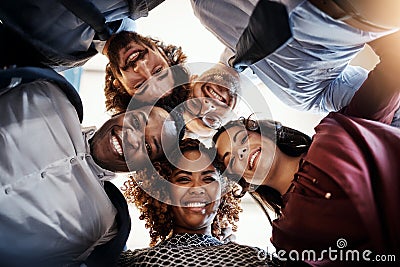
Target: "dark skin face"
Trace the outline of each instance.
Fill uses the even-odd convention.
[[[177,132],[174,121],[168,118],[168,112],[161,108],[157,107],[153,107],[150,112],[150,107],[144,107],[118,115],[106,121],[93,137],[90,141],[91,145],[91,153],[95,161],[102,167],[109,170],[117,172],[126,172],[140,169],[151,163],[149,162],[159,158],[173,149],[173,146],[177,140]]]
[[[210,164],[210,158],[205,155],[200,156],[200,152],[197,150],[183,152],[183,158],[177,162],[178,168],[173,171],[170,181],[170,186],[171,198],[173,204],[172,209],[174,216],[174,233],[188,233],[211,234],[211,225],[217,213],[220,204],[221,190],[220,177],[215,167]]]

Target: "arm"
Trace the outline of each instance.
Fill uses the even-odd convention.
[[[390,124],[393,118],[395,111],[399,108],[400,94],[400,54],[398,50],[400,46],[400,32],[398,32],[374,41],[370,44],[371,46],[380,58],[380,62],[376,67],[369,75],[367,79],[356,93],[347,107],[340,112],[350,116],[354,116],[382,122]]]

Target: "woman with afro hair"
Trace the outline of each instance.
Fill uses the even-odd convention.
[[[161,161],[154,163],[155,170],[149,170],[137,173],[126,182],[123,190],[128,202],[134,203],[138,208],[141,214],[140,219],[146,221],[146,226],[149,230],[151,239],[149,248],[130,250],[123,252],[119,261],[119,266],[190,266],[233,266],[274,266],[277,262],[264,251],[258,248],[238,244],[231,241],[223,242],[223,228],[231,226],[234,232],[238,228],[235,224],[239,219],[239,213],[241,209],[239,205],[240,199],[236,195],[238,189],[237,185],[229,181],[221,174],[220,169],[214,160],[216,151],[204,147],[198,140],[190,139],[184,139],[180,144],[180,149],[171,154],[168,160]]]

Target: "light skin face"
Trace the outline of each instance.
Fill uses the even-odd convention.
[[[276,153],[279,151],[273,141],[255,132],[247,131],[244,127],[234,126],[221,134],[216,142],[217,154],[227,168],[228,173],[236,174],[245,178],[247,182],[251,182],[253,184],[270,184],[267,177],[271,169],[276,163]]]
[[[205,155],[200,157],[200,151],[195,150],[182,153],[186,159],[179,160],[177,164],[179,168],[174,170],[170,179],[171,185],[171,190],[172,210],[174,217],[174,233],[188,233],[207,234],[211,235],[211,225],[217,213],[220,204],[221,190],[220,177],[215,168],[210,163],[209,157]],[[199,166],[205,166],[200,169]]]
[[[169,113],[163,109],[158,107],[144,107],[139,109],[127,112],[116,116],[105,122],[102,126],[95,134],[91,140],[91,152],[94,159],[100,166],[111,171],[124,172],[140,169],[150,163],[150,160],[155,160],[172,150],[174,145],[177,140],[177,131],[174,122],[168,117]]]
[[[237,97],[236,92],[230,92],[238,90],[234,87],[238,81],[238,77],[236,72],[228,68],[218,64],[205,72],[199,77],[196,74],[191,77],[190,91],[191,89],[190,98],[184,102],[185,107],[184,116],[188,129],[203,137],[208,137],[214,134],[214,130],[224,125],[235,117],[233,110],[236,104]]]
[[[205,97],[197,97],[195,98],[191,98],[184,102],[185,106],[184,117],[187,124],[187,128],[192,131],[201,136],[209,136],[213,134],[215,129],[217,129],[231,120],[235,117],[235,113],[233,112],[231,108],[222,102],[213,98]]]
[[[158,49],[154,49],[144,45],[132,41],[125,47],[118,52],[119,58],[119,69],[122,74],[117,74],[117,80],[114,81],[114,86],[122,86],[127,91],[129,95],[134,96],[139,101],[147,103],[151,103],[161,96],[174,88],[174,81],[172,73],[169,69],[168,62]]]
[[[228,89],[227,88],[217,84],[208,82],[194,82],[191,84],[192,96],[194,98],[199,98],[206,97],[214,99],[232,108],[235,106],[236,102],[236,98],[231,96]]]

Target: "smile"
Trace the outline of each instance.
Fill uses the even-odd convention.
[[[118,139],[115,135],[112,135],[111,138],[112,144],[114,148],[120,156],[123,156],[123,150]]]
[[[249,158],[248,165],[249,166],[248,169],[251,170],[255,167],[255,164],[256,160],[260,154],[261,150],[261,148],[258,148],[256,151],[251,154]]]
[[[211,88],[208,90],[211,95],[218,100],[222,102],[223,102],[223,98],[218,94]]]
[[[226,101],[218,92],[214,90],[211,86],[208,85],[204,87],[204,89],[209,97],[210,97],[219,101],[223,103],[226,103]]]
[[[206,202],[185,202],[184,205],[185,207],[194,208],[201,208],[206,206]]]

